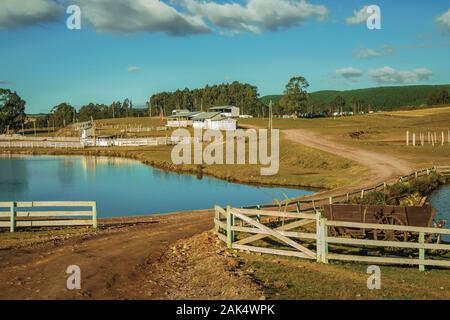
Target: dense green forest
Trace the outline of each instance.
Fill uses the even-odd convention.
[[[343,98],[346,106],[350,107],[354,99],[360,99],[373,110],[392,110],[405,107],[411,107],[429,104],[429,105],[440,104],[440,101],[434,101],[430,98],[437,93],[443,90],[450,91],[450,84],[445,85],[426,85],[406,86],[384,87],[371,88],[343,91],[335,91],[331,90],[314,92],[309,94],[308,103],[320,106],[329,106],[339,96]],[[283,95],[269,95],[261,98],[261,100],[264,104],[268,104],[270,100],[277,104],[281,99]],[[446,103],[444,98],[443,103]]]
[[[177,90],[173,92],[162,92],[152,95],[150,99],[151,115],[157,115],[163,110],[165,115],[170,115],[173,109],[187,109],[193,111],[205,111],[209,108],[216,106],[233,105],[239,107],[242,114],[263,115],[265,107],[260,100],[257,87],[235,81],[231,83],[208,86],[203,88],[191,90],[187,88],[181,90]]]

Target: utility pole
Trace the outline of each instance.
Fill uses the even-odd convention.
[[[272,100],[270,100],[269,105],[269,129],[272,134],[273,126],[273,104]]]
[[[91,116],[91,120],[93,132],[93,145],[95,148],[96,144],[96,132],[95,123],[93,119],[93,116]]]

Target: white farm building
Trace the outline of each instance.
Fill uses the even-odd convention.
[[[219,112],[222,116],[232,118],[239,118],[240,114],[240,110],[238,107],[232,106],[216,106],[218,107],[214,107],[207,109],[211,112]]]
[[[222,130],[227,131],[232,131],[237,129],[237,121],[233,119],[224,116],[219,112],[206,112],[196,115],[193,119],[193,128],[198,129]]]

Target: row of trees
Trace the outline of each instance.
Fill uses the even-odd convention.
[[[50,114],[37,117],[36,122],[36,127],[46,127],[50,125],[56,127],[62,127],[77,122],[82,122],[94,119],[119,118],[137,116],[142,114],[142,109],[134,109],[132,101],[126,98],[123,102],[116,101],[109,105],[90,103],[83,106],[77,111],[75,107],[66,102],[58,104],[58,105],[52,108]]]
[[[429,95],[427,102],[428,105],[435,105],[446,104],[450,103],[450,99],[448,91],[445,89],[439,89],[441,90],[437,90]]]
[[[159,115],[163,111],[165,115],[171,114],[173,110],[185,109],[193,111],[205,111],[209,108],[214,106],[229,105],[240,107],[242,113],[257,116],[264,115],[267,107],[260,101],[257,87],[235,81],[230,84],[223,84],[203,87],[205,88],[191,90],[187,88],[181,90],[177,90],[173,92],[163,92],[155,94],[151,96],[149,105],[151,115]]]
[[[362,99],[356,96],[347,101],[340,95],[337,96],[332,100],[328,102],[320,101],[311,101],[307,89],[310,85],[304,77],[299,76],[290,79],[280,100],[274,104],[274,114],[283,115],[302,114],[309,113],[309,114],[320,113],[351,112],[358,113],[363,111],[366,112],[370,110],[371,106]]]

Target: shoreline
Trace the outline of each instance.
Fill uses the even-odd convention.
[[[205,172],[196,168],[184,165],[179,166],[163,161],[145,159],[145,157],[139,154],[127,153],[126,151],[95,149],[46,149],[38,148],[34,149],[24,148],[5,148],[0,151],[0,155],[19,155],[42,156],[46,155],[57,156],[97,156],[121,158],[139,161],[141,164],[153,167],[153,168],[165,171],[179,174],[194,175],[200,178],[204,175],[205,176],[215,178],[227,182],[257,187],[261,187],[284,188],[289,189],[310,191],[314,194],[320,192],[331,191],[332,189],[321,186],[302,185],[298,185],[278,183],[266,183],[232,177],[226,177],[210,172]]]

